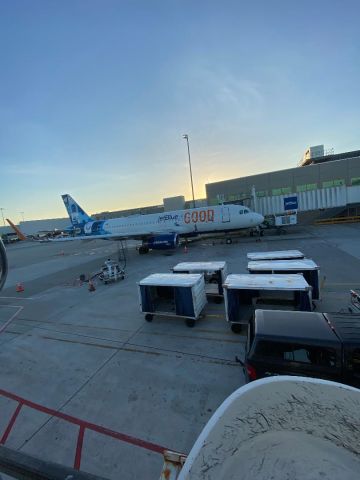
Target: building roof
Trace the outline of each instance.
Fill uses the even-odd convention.
[[[344,159],[360,157],[360,150],[356,150],[356,151],[347,152],[336,154],[327,155],[316,157],[310,158],[302,161],[301,163],[301,167],[307,166],[312,164],[316,164],[334,161],[339,160],[344,160]]]

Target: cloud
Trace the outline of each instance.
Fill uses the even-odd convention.
[[[195,65],[188,64],[186,69],[177,82],[179,101],[183,101],[187,99],[191,113],[195,113],[199,116],[209,115],[211,120],[217,119],[224,124],[246,119],[255,119],[262,115],[264,103],[264,98],[260,84],[247,77],[243,72],[237,72],[218,66],[202,65],[198,63]]]

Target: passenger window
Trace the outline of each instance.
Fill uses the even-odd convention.
[[[241,210],[240,209],[239,214],[243,214],[244,212],[245,211]]]
[[[258,343],[256,350],[256,354],[261,356],[270,357],[278,361],[288,361],[321,366],[334,367],[336,366],[336,351],[331,348],[296,344],[292,344],[276,342],[266,342],[262,341]],[[360,372],[360,350],[359,353],[359,360],[358,367]]]

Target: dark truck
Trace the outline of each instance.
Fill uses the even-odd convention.
[[[293,375],[320,378],[360,387],[360,316],[348,314],[332,314],[312,312],[265,310],[256,310],[254,319],[249,323],[247,345],[244,366],[246,381],[251,381],[273,375]]]

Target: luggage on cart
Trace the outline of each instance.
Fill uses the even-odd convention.
[[[145,319],[150,322],[152,321],[154,316],[160,316],[184,318],[186,323],[189,327],[193,327],[200,316],[207,302],[205,288],[204,275],[200,274],[181,274],[168,273],[164,274],[153,274],[145,278],[139,282],[138,286],[140,309],[145,315]]]

